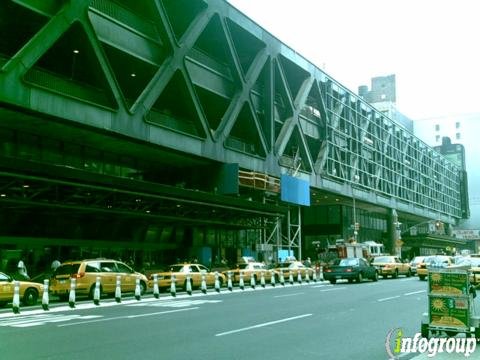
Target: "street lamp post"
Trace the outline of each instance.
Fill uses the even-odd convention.
[[[354,192],[354,187],[352,182],[352,195],[353,215],[353,223],[354,221],[353,228],[353,238],[356,243],[357,241],[358,232],[359,228],[359,224],[357,223],[356,210],[356,200]],[[357,174],[355,175],[354,176],[354,183],[358,183],[359,179],[359,175]]]

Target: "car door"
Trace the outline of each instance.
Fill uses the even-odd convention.
[[[10,277],[4,273],[0,273],[0,301],[11,301],[13,298],[13,288],[14,286],[12,281]]]
[[[115,293],[116,277],[117,271],[116,267],[116,263],[113,261],[100,261],[100,271],[99,276],[101,277],[101,281],[103,290],[103,292],[108,293]]]
[[[193,264],[190,267],[190,273],[191,277],[192,287],[199,287],[201,284],[201,273],[197,265]]]
[[[358,262],[359,269],[359,273],[362,273],[364,277],[368,277],[368,278],[372,277],[372,275],[370,267],[369,267],[367,262],[363,259],[359,259]]]
[[[129,292],[134,291],[136,283],[136,275],[133,269],[131,268],[127,265],[123,263],[117,261],[116,265],[115,284],[116,282],[116,277],[118,274],[121,278],[121,287],[122,291]]]

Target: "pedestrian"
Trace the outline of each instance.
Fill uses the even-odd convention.
[[[56,270],[61,264],[59,260],[54,260],[51,265],[51,269],[52,273],[56,271]]]
[[[305,266],[307,267],[311,267],[311,261],[310,257],[307,257],[307,258],[304,263]]]
[[[25,263],[21,260],[20,260],[17,265],[17,274],[24,278],[25,280],[29,280],[30,279],[28,275],[27,270]]]

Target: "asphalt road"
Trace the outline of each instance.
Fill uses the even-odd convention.
[[[427,305],[426,283],[414,278],[398,278],[358,284],[338,283],[333,286],[326,283],[316,283],[260,288],[229,292],[225,289],[218,295],[212,290],[206,295],[196,291],[193,296],[179,294],[174,298],[167,294],[162,294],[160,300],[148,295],[139,300],[124,298],[120,305],[112,299],[105,299],[97,306],[90,302],[78,302],[74,310],[63,304],[51,305],[49,312],[38,308],[21,308],[20,314],[14,314],[6,308],[0,312],[0,359],[6,359],[189,359],[236,359],[261,360],[278,359],[377,360],[388,359],[385,344],[387,332],[400,327],[410,337],[420,331],[421,316]]]

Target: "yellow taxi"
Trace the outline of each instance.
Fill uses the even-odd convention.
[[[431,267],[440,268],[444,268],[452,266],[454,262],[452,257],[447,255],[435,255],[431,256],[426,256],[423,261],[417,265],[417,274],[420,280],[425,280],[428,275],[428,268]]]
[[[261,279],[262,273],[266,282],[269,282],[271,278],[271,272],[272,270],[276,281],[279,279],[277,271],[268,269],[267,264],[260,262],[250,261],[245,263],[241,263],[237,265],[237,268],[233,269],[223,272],[224,276],[228,276],[228,272],[231,272],[232,276],[232,282],[239,283],[240,279],[240,273],[243,273],[244,282],[250,282],[252,277],[254,278],[257,285]]]
[[[307,272],[311,280],[312,279],[314,270],[313,268],[307,266],[300,261],[289,261],[291,262],[287,262],[281,263],[279,267],[278,267],[274,269],[278,272],[282,271],[285,277],[289,276],[290,272],[295,279],[299,276],[298,275],[299,271],[303,279],[305,279]]]
[[[395,256],[378,256],[373,259],[372,265],[377,269],[379,275],[385,278],[390,275],[392,278],[396,278],[400,275],[404,275],[410,278],[411,274],[411,268],[409,262],[403,262],[399,257]]]
[[[460,259],[459,260],[454,266],[463,269],[468,269],[470,274],[470,283],[475,286],[476,286],[480,285],[480,257],[473,256],[471,257],[467,257]]]
[[[70,261],[62,263],[55,271],[52,275],[50,282],[50,290],[53,295],[57,295],[60,299],[65,300],[68,298],[72,278],[76,278],[76,295],[85,295],[92,299],[93,297],[97,277],[100,277],[100,294],[115,294],[117,276],[120,276],[121,288],[121,292],[134,292],[137,278],[140,280],[140,293],[144,294],[147,289],[148,280],[146,276],[133,270],[130,266],[120,261],[108,259],[86,259],[88,260]]]
[[[43,293],[43,285],[38,283],[26,281],[19,281],[19,293],[20,299],[24,305],[36,305],[39,295]],[[8,303],[13,301],[14,287],[15,280],[10,276],[0,271],[0,307]]]
[[[149,287],[153,287],[154,283],[154,274],[157,274],[159,289],[165,289],[171,287],[171,278],[173,274],[175,277],[176,285],[186,289],[186,283],[187,275],[190,275],[192,288],[198,288],[201,286],[202,274],[205,274],[206,285],[214,287],[215,281],[215,273],[210,271],[208,268],[201,264],[193,263],[187,263],[183,264],[174,264],[169,266],[170,271],[159,272],[150,274],[148,283]],[[224,275],[218,272],[218,279],[221,287],[225,283],[226,279]]]

